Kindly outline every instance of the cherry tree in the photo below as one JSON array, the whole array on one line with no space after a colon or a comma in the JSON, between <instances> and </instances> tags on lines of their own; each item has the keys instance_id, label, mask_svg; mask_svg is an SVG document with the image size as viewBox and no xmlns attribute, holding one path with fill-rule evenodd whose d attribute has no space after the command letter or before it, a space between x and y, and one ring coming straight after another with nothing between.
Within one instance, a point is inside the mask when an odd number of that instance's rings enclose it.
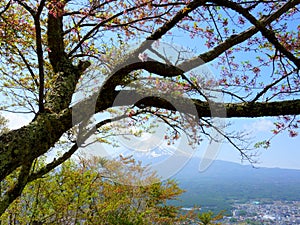
<instances>
[{"instance_id":1,"label":"cherry tree","mask_svg":"<svg viewBox=\"0 0 300 225\"><path fill-rule=\"evenodd\" d=\"M101 136L96 139L101 142L113 143L109 137L118 134L118 130L134 125L146 130L151 128L150 118L158 118L171 128L165 135L166 141L171 143L177 140L185 133L192 145L200 142L205 137L214 141L225 140L229 142L240 152L241 156L251 161L243 142L243 136L238 133L226 133L221 126L215 124L213 118L278 117L278 121L274 125L273 135L287 131L291 137L296 136L300 120L296 117L300 113L299 86L300 82L299 75L300 60L299 55L299 0L280 1L272 0L243 1L239 0L208 1L200 0L189 1L143 0L114 1L96 0L5 0L0 2L0 69L1 111L31 114L33 119L29 124L18 129L0 133L0 180L4 179L12 173L16 173L15 182L1 197L0 211L1 213L20 195L26 184L44 175L72 156L93 133ZM175 58L171 60L167 53L160 49L161 43L176 41L177 36L184 37L184 43L194 43L199 47L195 50L191 49L192 55L187 53L186 49L176 48L170 44L176 51ZM39 157L54 149L63 147L67 149L64 154L38 170L32 170L32 166ZM93 115L108 111L112 117L100 119L93 128L89 129ZM217 73L214 77L204 76L205 71L195 70L206 65L213 65ZM268 147L270 141L265 141L259 144ZM211 129L218 135L211 135ZM215 97L222 95L222 100ZM73 97L80 93L80 97Z\"/></svg>"}]
</instances>

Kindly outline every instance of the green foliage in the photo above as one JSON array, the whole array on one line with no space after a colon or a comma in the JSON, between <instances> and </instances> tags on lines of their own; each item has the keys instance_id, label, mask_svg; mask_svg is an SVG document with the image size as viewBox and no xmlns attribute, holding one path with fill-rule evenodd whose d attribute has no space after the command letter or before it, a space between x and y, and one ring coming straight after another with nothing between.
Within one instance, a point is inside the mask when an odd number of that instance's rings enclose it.
<instances>
[{"instance_id":1,"label":"green foliage","mask_svg":"<svg viewBox=\"0 0 300 225\"><path fill-rule=\"evenodd\" d=\"M268 149L270 146L270 142L266 140L262 141L255 143L254 147L257 148L261 148Z\"/></svg>"},{"instance_id":2,"label":"green foliage","mask_svg":"<svg viewBox=\"0 0 300 225\"><path fill-rule=\"evenodd\" d=\"M217 224L221 224L219 223L215 223L215 221L222 219L223 215L223 212L218 213L220 214L214 215L214 213L210 211L206 212L200 213L199 212L198 217L200 221L200 223L198 224L204 225Z\"/></svg>"},{"instance_id":3,"label":"green foliage","mask_svg":"<svg viewBox=\"0 0 300 225\"><path fill-rule=\"evenodd\" d=\"M140 136L145 132L154 131L148 125L158 118L162 119L169 127L164 136L165 143L172 144L182 136L179 130L186 134L190 145L200 144L204 137L216 141L228 140L239 152L243 158L251 160L246 154L248 146L240 132L223 132L209 117L215 117L212 108L223 111L213 103L223 103L229 117L246 117L281 116L283 121L275 123L274 135L286 130L291 138L297 136L300 120L290 115L300 115L300 107L298 95L300 89L299 70L299 45L300 27L294 25L299 16L298 1L176 1L46 0L2 0L0 4L0 110L31 114L34 119L23 128L8 132L1 125L6 122L0 117L0 195L0 215L20 195L26 183L37 177L32 175L32 164L41 156L54 149L61 149L62 139L70 149L64 148L69 153L39 172L45 174L71 156L79 145L89 138L93 133L89 128L87 120L95 114L110 114L112 119L104 119L97 115L97 140L103 143L117 145L109 137L121 134ZM31 183L14 206L13 216L9 215L10 219L30 224L37 218L50 223L62 223L70 218L95 218L94 214L104 215L106 219L112 217L120 224L145 223L145 218L170 217L174 215L173 209L165 207L165 200L178 195L175 184L169 183L151 186L143 191L130 183L140 175L136 165L129 175L116 164L110 162L109 166L115 168L114 173L104 174L111 179L92 173L90 167L78 166L76 162L68 162L58 170L40 180ZM141 101L136 102L126 101L115 105L119 91L125 91L130 96L142 96ZM161 52L156 51L163 48L160 42L169 40L173 43L186 42L183 49L171 46ZM204 61L208 66L213 62L218 74L215 78L209 78L211 73L202 72ZM72 132L79 125L84 140L76 140ZM185 48L192 49L191 43L197 43L193 56L186 53ZM269 147L270 142L258 142L255 147ZM78 112L80 117L74 116L77 106L89 110ZM137 41L142 41L137 48L127 49ZM115 177L125 185L118 185L112 182ZM98 197L82 190L91 189ZM214 93L221 93L222 99L215 98ZM211 130L221 135L217 138L212 135ZM191 107L186 107L186 100L190 100ZM97 94L97 100L94 105L93 94ZM195 121L190 114L200 116ZM141 202L142 210L134 206ZM171 190L175 193L170 195L165 194ZM76 100L76 94L84 96ZM187 109L198 109L193 113ZM170 39L172 31L175 35ZM198 67L201 71L194 71Z\"/></svg>"},{"instance_id":4,"label":"green foliage","mask_svg":"<svg viewBox=\"0 0 300 225\"><path fill-rule=\"evenodd\" d=\"M0 135L7 132L8 130L7 126L8 120L4 117L1 115L0 116Z\"/></svg>"},{"instance_id":5,"label":"green foliage","mask_svg":"<svg viewBox=\"0 0 300 225\"><path fill-rule=\"evenodd\" d=\"M5 224L31 224L35 221L44 224L130 224L171 224L178 220L177 216L178 208L166 204L167 200L175 198L183 192L174 181L169 180L164 182L159 182L155 176L148 176L144 179L150 179L154 182L146 186L135 186L127 184L123 184L115 182L116 176L121 176L125 179L131 179L135 176L131 176L138 167L142 173L147 171L132 159L129 163L128 158L124 158L119 161L111 161L100 158L83 159L81 156L79 160L68 160L58 169L28 184L20 197L15 200L0 218L0 221ZM126 163L127 172L122 169ZM38 167L44 163L40 161ZM9 186L9 179L5 185ZM5 186L4 181L1 186Z\"/></svg>"}]
</instances>

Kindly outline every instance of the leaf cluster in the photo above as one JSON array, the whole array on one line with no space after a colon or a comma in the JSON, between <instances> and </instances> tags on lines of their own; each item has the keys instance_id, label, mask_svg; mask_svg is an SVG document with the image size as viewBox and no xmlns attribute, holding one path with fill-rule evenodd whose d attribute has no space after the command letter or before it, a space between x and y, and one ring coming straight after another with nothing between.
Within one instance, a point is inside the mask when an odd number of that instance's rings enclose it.
<instances>
[{"instance_id":1,"label":"leaf cluster","mask_svg":"<svg viewBox=\"0 0 300 225\"><path fill-rule=\"evenodd\" d=\"M145 168L139 165L133 160L129 162L128 159L124 159L112 161L101 158L92 158L86 159L80 156L78 160L71 159L67 161L58 168L43 177L32 182L26 186L21 196L15 200L0 218L1 223L12 224L18 223L23 224L41 223L46 224L151 224L170 224L177 221L178 208L167 204L167 200L174 199L183 192L174 181L169 180L164 182L159 182L158 178L152 177L153 183L146 186L133 186L116 182L116 173L124 179L133 179L132 173L138 169L145 172ZM5 186L10 186L12 176L1 182L1 190L5 190ZM126 166L126 171L121 169Z\"/></svg>"}]
</instances>

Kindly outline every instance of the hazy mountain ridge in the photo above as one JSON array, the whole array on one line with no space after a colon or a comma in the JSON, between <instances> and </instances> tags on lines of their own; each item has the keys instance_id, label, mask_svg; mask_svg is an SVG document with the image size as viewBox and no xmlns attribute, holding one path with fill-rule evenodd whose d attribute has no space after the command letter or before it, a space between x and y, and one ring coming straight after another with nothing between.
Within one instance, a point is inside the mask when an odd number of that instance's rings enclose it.
<instances>
[{"instance_id":1,"label":"hazy mountain ridge","mask_svg":"<svg viewBox=\"0 0 300 225\"><path fill-rule=\"evenodd\" d=\"M300 182L300 170L286 169L276 168L254 167L250 165L244 165L232 162L217 160L213 161L209 168L203 172L199 172L199 166L201 159L197 157L193 157L181 171L174 176L174 178L179 179L183 179L193 177L193 178L198 177L208 177L213 178L213 177L230 179L237 178L247 178L247 179L251 178L255 179L262 178L273 178L279 180L283 179L285 182L288 178L293 180L298 178Z\"/></svg>"},{"instance_id":2,"label":"hazy mountain ridge","mask_svg":"<svg viewBox=\"0 0 300 225\"><path fill-rule=\"evenodd\" d=\"M208 207L215 210L229 209L232 202L236 200L243 201L258 199L281 200L300 200L300 170L272 168L254 168L249 165L243 165L236 163L216 160L212 164L206 171L200 173L198 169L199 167L200 159L194 156L183 169L172 177L177 180L182 188L187 191L182 195L181 200L176 202L176 204L186 207L191 207L195 205Z\"/></svg>"}]
</instances>

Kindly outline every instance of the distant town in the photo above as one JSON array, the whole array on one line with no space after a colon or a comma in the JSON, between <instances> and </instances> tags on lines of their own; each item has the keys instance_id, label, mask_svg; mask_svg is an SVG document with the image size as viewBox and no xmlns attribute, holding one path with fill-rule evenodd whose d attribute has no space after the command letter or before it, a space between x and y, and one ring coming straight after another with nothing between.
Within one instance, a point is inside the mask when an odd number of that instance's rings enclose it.
<instances>
[{"instance_id":1,"label":"distant town","mask_svg":"<svg viewBox=\"0 0 300 225\"><path fill-rule=\"evenodd\" d=\"M251 201L247 203L234 203L232 211L232 216L225 217L221 222L224 224L262 224L291 225L300 225L300 201L273 201L267 200L269 201Z\"/></svg>"}]
</instances>

